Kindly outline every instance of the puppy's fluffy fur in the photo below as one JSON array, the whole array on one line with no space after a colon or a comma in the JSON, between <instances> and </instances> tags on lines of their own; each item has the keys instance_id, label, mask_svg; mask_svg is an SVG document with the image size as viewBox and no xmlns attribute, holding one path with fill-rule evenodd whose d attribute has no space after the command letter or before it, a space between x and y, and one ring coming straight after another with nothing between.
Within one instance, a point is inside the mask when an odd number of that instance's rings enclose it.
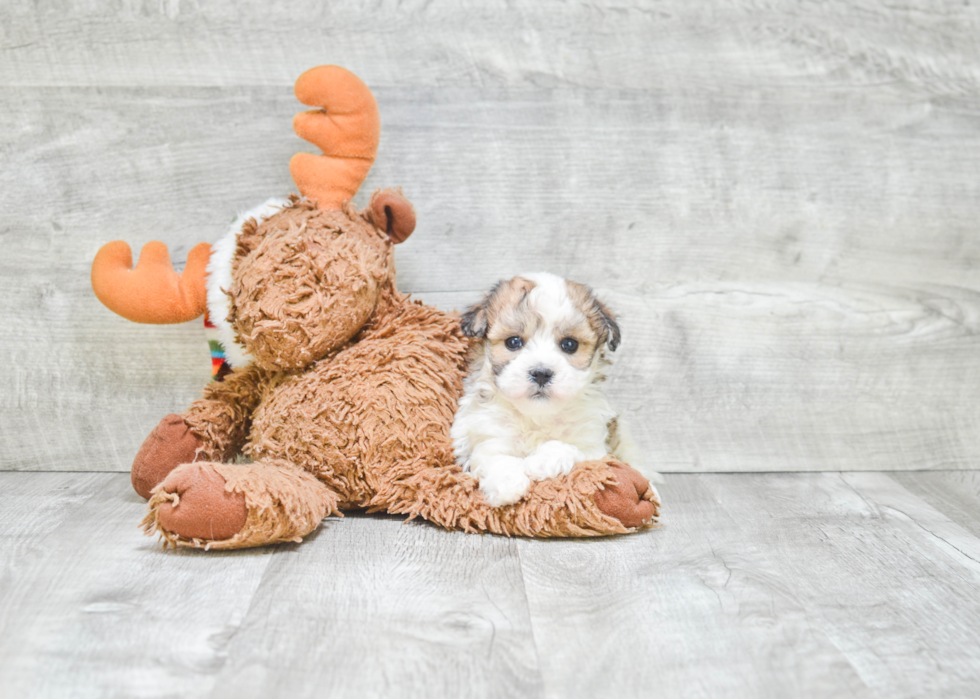
<instances>
[{"instance_id":1,"label":"puppy's fluffy fur","mask_svg":"<svg viewBox=\"0 0 980 699\"><path fill-rule=\"evenodd\" d=\"M601 388L609 362L606 353L619 347L620 330L613 315L586 286L546 273L534 273L501 282L462 317L464 333L481 340L475 348L468 377L451 432L457 461L478 479L486 500L495 507L517 502L527 491L531 482L568 473L578 461L598 459L608 454L635 466L638 453L617 413L611 408Z\"/></svg>"}]
</instances>

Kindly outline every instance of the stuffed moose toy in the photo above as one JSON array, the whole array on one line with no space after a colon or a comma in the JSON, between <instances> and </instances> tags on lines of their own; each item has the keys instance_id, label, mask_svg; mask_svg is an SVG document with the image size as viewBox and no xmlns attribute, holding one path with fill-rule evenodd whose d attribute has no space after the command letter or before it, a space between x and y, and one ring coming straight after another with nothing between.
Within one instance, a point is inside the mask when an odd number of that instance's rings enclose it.
<instances>
[{"instance_id":1,"label":"stuffed moose toy","mask_svg":"<svg viewBox=\"0 0 980 699\"><path fill-rule=\"evenodd\" d=\"M362 212L350 203L374 161L380 132L378 108L371 92L356 76L337 66L322 66L303 73L294 86L298 100L316 109L295 116L295 133L323 150L323 155L296 154L289 166L301 196L269 201L238 217L222 240L192 248L182 275L173 271L165 244L153 241L144 247L134 270L129 245L117 240L100 249L92 265L92 287L103 304L126 319L142 323L179 323L207 314L225 348L228 366L181 415L167 415L149 435L135 457L131 473L134 489L150 503L143 527L173 545L225 550L302 539L328 515L355 508L421 517L449 529L526 536L595 536L630 532L655 523L660 503L638 471L611 458L578 464L569 475L535 483L521 502L493 509L484 500L476 480L455 463L449 431L461 391L470 339L462 333L459 317L411 300L395 287L394 245L405 241L415 228L415 211L399 190L377 191Z\"/></svg>"}]
</instances>

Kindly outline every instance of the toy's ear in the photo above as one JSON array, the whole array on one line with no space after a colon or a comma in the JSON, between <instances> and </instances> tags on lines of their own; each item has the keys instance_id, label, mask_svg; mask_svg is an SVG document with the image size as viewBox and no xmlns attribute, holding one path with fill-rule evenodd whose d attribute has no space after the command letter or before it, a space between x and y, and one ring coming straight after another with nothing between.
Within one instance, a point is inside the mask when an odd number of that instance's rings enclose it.
<instances>
[{"instance_id":1,"label":"toy's ear","mask_svg":"<svg viewBox=\"0 0 980 699\"><path fill-rule=\"evenodd\" d=\"M400 190L383 189L375 192L371 199L367 214L372 223L378 228L385 231L394 243L403 243L411 234L415 230L416 218L413 206L402 194Z\"/></svg>"}]
</instances>

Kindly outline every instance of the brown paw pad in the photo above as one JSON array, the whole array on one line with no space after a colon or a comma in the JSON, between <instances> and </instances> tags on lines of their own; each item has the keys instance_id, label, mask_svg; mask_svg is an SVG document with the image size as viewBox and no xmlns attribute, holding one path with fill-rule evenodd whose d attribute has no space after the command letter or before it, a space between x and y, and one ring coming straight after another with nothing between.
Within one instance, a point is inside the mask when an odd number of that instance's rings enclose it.
<instances>
[{"instance_id":1,"label":"brown paw pad","mask_svg":"<svg viewBox=\"0 0 980 699\"><path fill-rule=\"evenodd\" d=\"M161 490L174 496L167 501L160 503L157 510L157 522L161 528L182 538L216 541L231 538L241 531L246 522L248 513L245 496L241 493L227 491L225 479L208 462L186 465L172 472L161 485Z\"/></svg>"},{"instance_id":2,"label":"brown paw pad","mask_svg":"<svg viewBox=\"0 0 980 699\"><path fill-rule=\"evenodd\" d=\"M148 500L152 490L170 474L177 466L194 461L202 442L190 429L180 415L170 414L163 418L146 439L135 457L131 472L132 484L137 493Z\"/></svg>"},{"instance_id":3,"label":"brown paw pad","mask_svg":"<svg viewBox=\"0 0 980 699\"><path fill-rule=\"evenodd\" d=\"M649 481L634 469L623 463L611 461L609 466L616 479L615 483L607 484L604 489L596 491L593 496L595 504L603 513L620 521L624 527L635 528L647 524L659 514L659 501L654 490L650 486Z\"/></svg>"}]
</instances>

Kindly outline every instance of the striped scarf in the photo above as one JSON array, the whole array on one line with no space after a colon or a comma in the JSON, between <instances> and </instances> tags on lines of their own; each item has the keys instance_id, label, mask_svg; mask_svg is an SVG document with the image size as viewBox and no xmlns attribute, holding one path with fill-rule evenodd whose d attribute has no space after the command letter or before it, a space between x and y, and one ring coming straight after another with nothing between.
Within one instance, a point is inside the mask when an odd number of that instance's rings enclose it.
<instances>
[{"instance_id":1,"label":"striped scarf","mask_svg":"<svg viewBox=\"0 0 980 699\"><path fill-rule=\"evenodd\" d=\"M218 338L218 328L210 321L209 314L205 313L204 319L205 331L210 351L212 371L212 381L222 381L225 376L232 371L230 367L227 363L225 351L224 347Z\"/></svg>"}]
</instances>

